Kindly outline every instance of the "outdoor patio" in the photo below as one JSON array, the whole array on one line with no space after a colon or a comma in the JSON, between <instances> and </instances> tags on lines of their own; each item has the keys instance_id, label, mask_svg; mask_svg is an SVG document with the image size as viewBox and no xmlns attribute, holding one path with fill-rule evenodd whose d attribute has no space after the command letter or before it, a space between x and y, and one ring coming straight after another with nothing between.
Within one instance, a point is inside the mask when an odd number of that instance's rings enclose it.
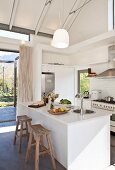
<instances>
[{"instance_id":1,"label":"outdoor patio","mask_svg":"<svg viewBox=\"0 0 115 170\"><path fill-rule=\"evenodd\" d=\"M0 127L3 127L12 126L16 124L16 108L12 106L10 107L0 107Z\"/></svg>"}]
</instances>

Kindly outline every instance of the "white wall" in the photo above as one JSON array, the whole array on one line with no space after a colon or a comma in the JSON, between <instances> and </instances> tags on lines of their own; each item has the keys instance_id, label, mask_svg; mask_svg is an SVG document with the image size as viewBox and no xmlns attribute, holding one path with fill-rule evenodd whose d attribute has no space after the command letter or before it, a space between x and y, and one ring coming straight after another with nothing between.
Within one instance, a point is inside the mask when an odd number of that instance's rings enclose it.
<instances>
[{"instance_id":1,"label":"white wall","mask_svg":"<svg viewBox=\"0 0 115 170\"><path fill-rule=\"evenodd\" d=\"M88 50L82 52L82 49L81 52L79 52L69 57L72 59L70 60L72 65L86 66L91 64L102 63L107 62L108 60L108 46L101 46L103 47L93 48L91 50L91 48Z\"/></svg>"},{"instance_id":2,"label":"white wall","mask_svg":"<svg viewBox=\"0 0 115 170\"><path fill-rule=\"evenodd\" d=\"M92 0L89 4L84 7L75 21L71 28L69 32L70 36L70 40L71 44L74 44L81 41L88 39L92 37L108 31L108 0Z\"/></svg>"},{"instance_id":3,"label":"white wall","mask_svg":"<svg viewBox=\"0 0 115 170\"><path fill-rule=\"evenodd\" d=\"M70 56L68 55L60 54L49 52L43 52L42 61L43 64L52 63L57 63L66 65L70 65L71 61L70 63Z\"/></svg>"},{"instance_id":4,"label":"white wall","mask_svg":"<svg viewBox=\"0 0 115 170\"><path fill-rule=\"evenodd\" d=\"M9 50L17 50L18 52L19 49L19 45L22 43L20 42L22 41L9 38L6 38L0 37L0 49Z\"/></svg>"},{"instance_id":5,"label":"white wall","mask_svg":"<svg viewBox=\"0 0 115 170\"><path fill-rule=\"evenodd\" d=\"M33 50L33 97L34 101L42 100L41 99L41 72L42 58L42 50L39 44L35 44L37 45L34 45Z\"/></svg>"}]
</instances>

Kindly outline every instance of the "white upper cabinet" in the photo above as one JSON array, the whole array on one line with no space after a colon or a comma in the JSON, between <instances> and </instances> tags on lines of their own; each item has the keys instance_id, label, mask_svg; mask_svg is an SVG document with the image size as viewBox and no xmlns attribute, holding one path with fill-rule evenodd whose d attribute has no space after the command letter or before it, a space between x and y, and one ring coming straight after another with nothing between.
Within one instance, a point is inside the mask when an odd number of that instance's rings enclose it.
<instances>
[{"instance_id":1,"label":"white upper cabinet","mask_svg":"<svg viewBox=\"0 0 115 170\"><path fill-rule=\"evenodd\" d=\"M74 84L74 76L75 70L74 72L74 67L64 66L55 66L55 93L58 93L59 95L59 96L58 100L63 99L67 99L71 101L73 105L74 103L74 97L75 96L74 92L75 94L74 89L75 89Z\"/></svg>"},{"instance_id":2,"label":"white upper cabinet","mask_svg":"<svg viewBox=\"0 0 115 170\"><path fill-rule=\"evenodd\" d=\"M55 72L55 66L53 65L48 64L50 65L46 64L43 64L45 65L42 65L42 72Z\"/></svg>"}]
</instances>

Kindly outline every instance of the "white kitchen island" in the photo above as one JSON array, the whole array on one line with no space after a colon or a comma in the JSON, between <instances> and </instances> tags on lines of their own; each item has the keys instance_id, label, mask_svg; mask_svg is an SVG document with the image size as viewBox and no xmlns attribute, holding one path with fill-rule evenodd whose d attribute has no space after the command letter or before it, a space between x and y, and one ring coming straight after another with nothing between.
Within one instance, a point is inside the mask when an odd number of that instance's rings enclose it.
<instances>
[{"instance_id":1,"label":"white kitchen island","mask_svg":"<svg viewBox=\"0 0 115 170\"><path fill-rule=\"evenodd\" d=\"M81 117L80 114L72 113L74 112L70 111L66 114L55 116L57 115L52 115L47 112L47 106L39 108L30 108L27 103L24 103L19 105L19 111L20 115L25 114L32 117L32 123L35 124L40 123L44 126L52 131L52 140L55 158L65 167L69 170L103 170L108 166L110 165L110 114L105 111L98 112L92 114L88 114Z\"/></svg>"}]
</instances>

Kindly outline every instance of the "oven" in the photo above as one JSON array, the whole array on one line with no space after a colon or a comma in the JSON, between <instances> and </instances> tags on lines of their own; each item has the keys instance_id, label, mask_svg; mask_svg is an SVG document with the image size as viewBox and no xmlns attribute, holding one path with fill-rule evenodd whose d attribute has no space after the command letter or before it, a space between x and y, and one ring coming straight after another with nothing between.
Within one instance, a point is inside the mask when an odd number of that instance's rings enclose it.
<instances>
[{"instance_id":1,"label":"oven","mask_svg":"<svg viewBox=\"0 0 115 170\"><path fill-rule=\"evenodd\" d=\"M115 132L115 101L111 101L109 102L105 100L101 99L102 100L93 100L91 105L93 110L97 110L96 111L99 109L106 110L104 111L108 112L112 114L110 118L110 130L113 132Z\"/></svg>"}]
</instances>

